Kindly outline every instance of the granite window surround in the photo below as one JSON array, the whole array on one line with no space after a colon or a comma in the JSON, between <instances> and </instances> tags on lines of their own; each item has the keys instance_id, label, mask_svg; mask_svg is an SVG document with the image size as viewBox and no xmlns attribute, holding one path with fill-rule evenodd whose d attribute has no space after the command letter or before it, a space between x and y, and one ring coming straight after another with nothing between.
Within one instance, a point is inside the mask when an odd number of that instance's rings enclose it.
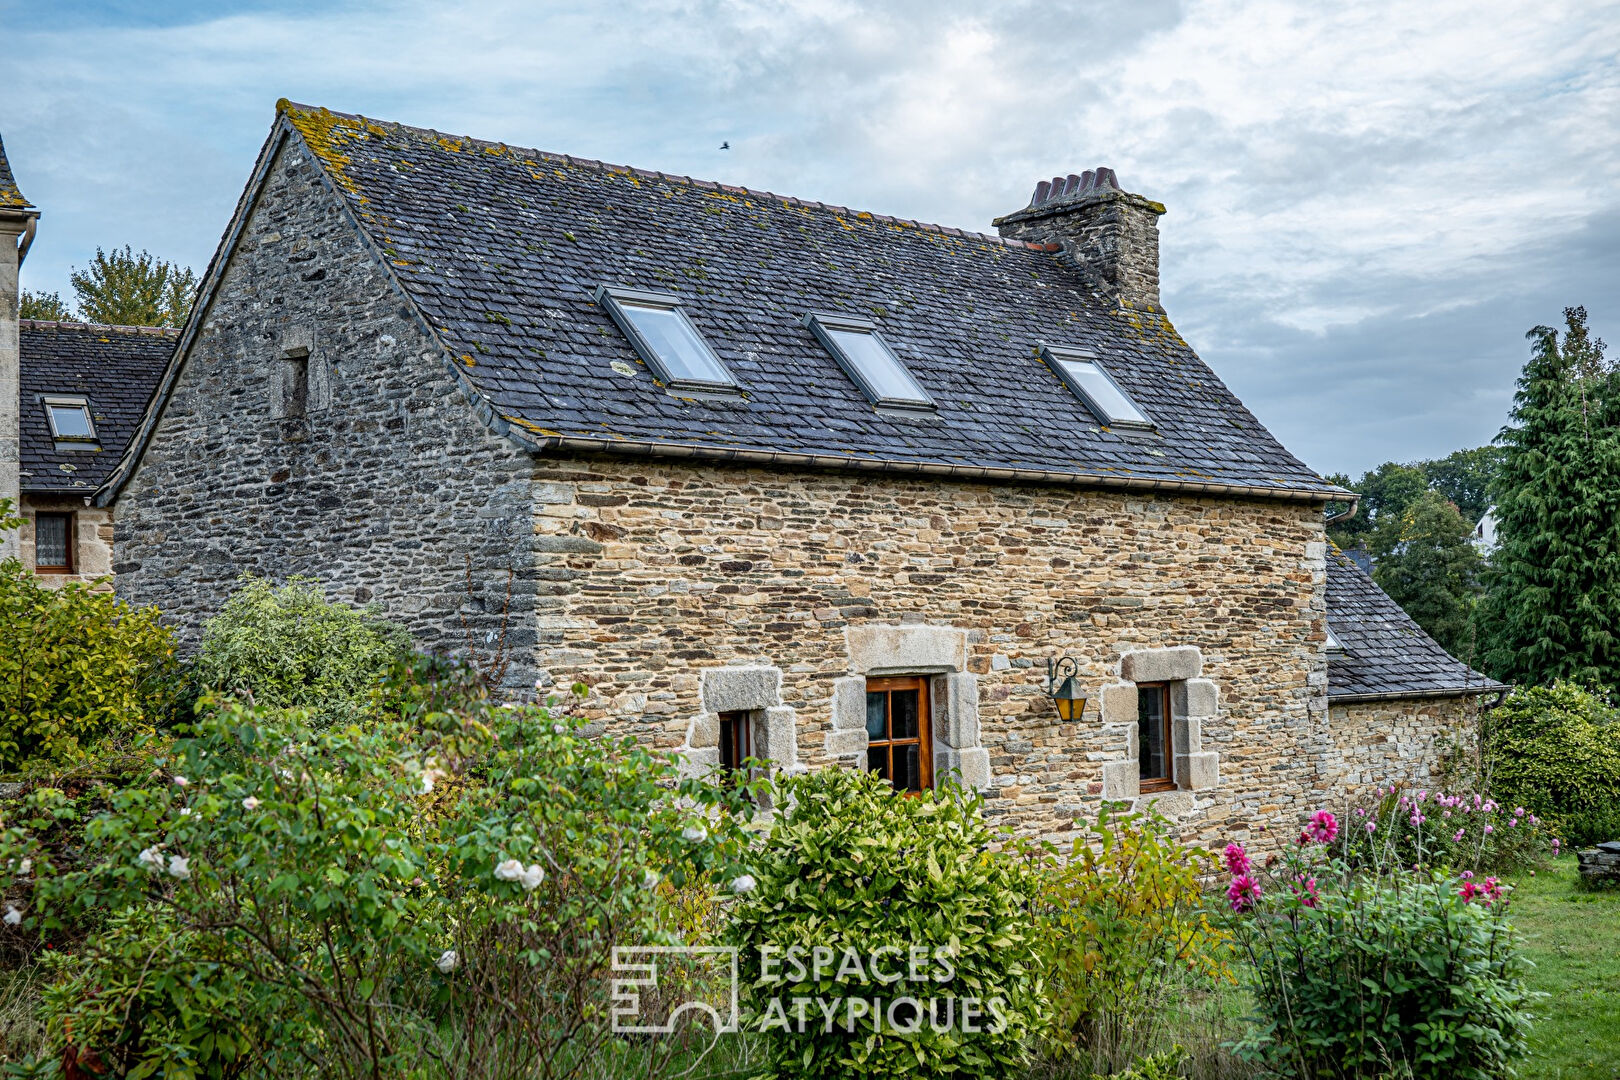
<instances>
[{"instance_id":1,"label":"granite window surround","mask_svg":"<svg viewBox=\"0 0 1620 1080\"><path fill-rule=\"evenodd\" d=\"M1100 713L1104 733L1125 746L1123 754L1102 764L1101 797L1115 801L1158 798L1162 793L1144 793L1141 788L1138 736L1139 684L1169 684L1171 707L1172 777L1176 791L1203 791L1219 785L1219 753L1202 749L1202 726L1218 718L1218 688L1212 680L1202 678L1202 651L1193 645L1169 648L1128 651L1121 656L1120 681L1102 687Z\"/></svg>"},{"instance_id":2,"label":"granite window surround","mask_svg":"<svg viewBox=\"0 0 1620 1080\"><path fill-rule=\"evenodd\" d=\"M990 786L990 757L980 741L978 676L967 671L967 630L947 626L907 624L896 626L850 626L845 631L850 674L834 680L831 702L832 726L826 737L826 752L854 768L864 768L869 744L866 724L867 678L893 676L928 676L933 780L935 786L949 779L983 791Z\"/></svg>"},{"instance_id":3,"label":"granite window surround","mask_svg":"<svg viewBox=\"0 0 1620 1080\"><path fill-rule=\"evenodd\" d=\"M750 725L748 740L753 758L768 763L771 773L804 771L799 763L796 738L797 710L781 703L782 670L772 665L732 665L704 669L699 676L699 701L701 710L689 722L686 741L679 753L679 771L682 776L707 776L721 767L721 713L745 713Z\"/></svg>"}]
</instances>

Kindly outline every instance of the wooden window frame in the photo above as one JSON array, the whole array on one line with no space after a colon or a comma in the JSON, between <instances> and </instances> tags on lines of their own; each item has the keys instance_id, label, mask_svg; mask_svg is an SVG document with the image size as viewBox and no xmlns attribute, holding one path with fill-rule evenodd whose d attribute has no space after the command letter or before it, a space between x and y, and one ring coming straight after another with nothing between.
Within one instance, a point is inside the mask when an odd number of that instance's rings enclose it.
<instances>
[{"instance_id":1,"label":"wooden window frame","mask_svg":"<svg viewBox=\"0 0 1620 1080\"><path fill-rule=\"evenodd\" d=\"M742 772L743 761L755 756L753 745L754 712L747 710L721 712L718 717L719 735L718 743L721 768L728 776Z\"/></svg>"},{"instance_id":2,"label":"wooden window frame","mask_svg":"<svg viewBox=\"0 0 1620 1080\"><path fill-rule=\"evenodd\" d=\"M73 511L36 511L33 522L35 543L34 562L35 574L71 575L76 572L76 515ZM39 519L43 518L66 518L66 529L64 545L66 558L66 563L61 565L41 566L39 560Z\"/></svg>"},{"instance_id":3,"label":"wooden window frame","mask_svg":"<svg viewBox=\"0 0 1620 1080\"><path fill-rule=\"evenodd\" d=\"M1174 775L1174 748L1173 739L1172 688L1170 682L1138 684L1138 696L1151 693L1160 695L1161 707L1161 735L1166 774L1162 777L1141 777L1139 791L1145 794L1177 790ZM1139 746L1138 763L1146 747Z\"/></svg>"},{"instance_id":4,"label":"wooden window frame","mask_svg":"<svg viewBox=\"0 0 1620 1080\"><path fill-rule=\"evenodd\" d=\"M933 787L933 755L929 691L930 678L926 676L897 676L899 677L867 678L866 693L916 689L918 693L918 734L915 738L889 739L871 739L869 733L868 752L874 747L888 746L889 750L889 777L892 784L894 773L893 761L894 747L916 745L919 749L919 791L903 790L901 794L916 795ZM892 731L892 705L886 710L886 726Z\"/></svg>"}]
</instances>

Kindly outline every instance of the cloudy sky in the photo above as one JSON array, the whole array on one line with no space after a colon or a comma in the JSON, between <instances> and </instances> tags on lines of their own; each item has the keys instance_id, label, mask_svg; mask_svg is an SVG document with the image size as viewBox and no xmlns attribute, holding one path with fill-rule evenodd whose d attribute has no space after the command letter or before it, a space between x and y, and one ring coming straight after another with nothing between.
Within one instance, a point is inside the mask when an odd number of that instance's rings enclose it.
<instances>
[{"instance_id":1,"label":"cloudy sky","mask_svg":"<svg viewBox=\"0 0 1620 1080\"><path fill-rule=\"evenodd\" d=\"M1620 348L1620 0L1360 0L1350 5L1319 0L1010 0L973 4L942 0L622 0L606 3L308 2L0 0L7 47L0 73L0 132L24 192L45 211L23 285L68 294L67 273L101 246L129 244L202 268L214 249L281 97L521 145L670 171L976 230L1027 201L1037 178L1109 164L1126 187L1169 205L1161 225L1164 301L1178 328L1283 442L1319 470L1359 472L1382 461L1430 457L1490 440L1504 421L1529 328L1578 303Z\"/></svg>"}]
</instances>

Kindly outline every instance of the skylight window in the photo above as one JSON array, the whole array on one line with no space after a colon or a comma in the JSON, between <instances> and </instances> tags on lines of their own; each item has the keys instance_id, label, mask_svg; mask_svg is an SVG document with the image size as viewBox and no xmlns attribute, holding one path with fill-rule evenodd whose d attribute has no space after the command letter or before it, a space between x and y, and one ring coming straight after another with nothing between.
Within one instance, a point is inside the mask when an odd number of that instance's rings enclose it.
<instances>
[{"instance_id":1,"label":"skylight window","mask_svg":"<svg viewBox=\"0 0 1620 1080\"><path fill-rule=\"evenodd\" d=\"M1343 645L1333 632L1330 625L1325 625L1326 639L1325 651L1328 656L1336 657L1345 655L1346 650Z\"/></svg>"},{"instance_id":2,"label":"skylight window","mask_svg":"<svg viewBox=\"0 0 1620 1080\"><path fill-rule=\"evenodd\" d=\"M87 401L81 397L48 397L43 399L53 438L59 441L96 443L97 437Z\"/></svg>"},{"instance_id":3,"label":"skylight window","mask_svg":"<svg viewBox=\"0 0 1620 1080\"><path fill-rule=\"evenodd\" d=\"M935 410L936 404L879 335L875 324L867 320L841 315L811 314L804 317L803 321L876 407L915 410Z\"/></svg>"},{"instance_id":4,"label":"skylight window","mask_svg":"<svg viewBox=\"0 0 1620 1080\"><path fill-rule=\"evenodd\" d=\"M669 294L602 286L596 292L596 301L605 306L616 323L629 339L642 359L672 393L680 392L682 396L717 394L734 397L739 389L735 379L694 327L682 309L679 297Z\"/></svg>"},{"instance_id":5,"label":"skylight window","mask_svg":"<svg viewBox=\"0 0 1620 1080\"><path fill-rule=\"evenodd\" d=\"M1154 424L1108 373L1091 351L1043 345L1041 349L1042 357L1105 425L1151 429Z\"/></svg>"}]
</instances>

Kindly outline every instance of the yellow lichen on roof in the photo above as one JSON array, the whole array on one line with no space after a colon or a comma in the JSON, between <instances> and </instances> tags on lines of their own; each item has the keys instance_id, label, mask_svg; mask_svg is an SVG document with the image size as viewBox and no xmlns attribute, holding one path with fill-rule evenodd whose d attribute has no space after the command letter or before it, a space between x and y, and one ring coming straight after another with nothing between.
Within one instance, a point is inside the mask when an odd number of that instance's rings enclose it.
<instances>
[{"instance_id":1,"label":"yellow lichen on roof","mask_svg":"<svg viewBox=\"0 0 1620 1080\"><path fill-rule=\"evenodd\" d=\"M347 174L347 167L353 161L350 156L341 152L339 147L357 134L367 131L370 125L363 123L357 127L350 118L340 116L325 108L311 109L296 108L284 97L277 102L277 112L285 116L302 137L306 145L326 167L328 174L344 189L361 200L365 201L354 181Z\"/></svg>"}]
</instances>

